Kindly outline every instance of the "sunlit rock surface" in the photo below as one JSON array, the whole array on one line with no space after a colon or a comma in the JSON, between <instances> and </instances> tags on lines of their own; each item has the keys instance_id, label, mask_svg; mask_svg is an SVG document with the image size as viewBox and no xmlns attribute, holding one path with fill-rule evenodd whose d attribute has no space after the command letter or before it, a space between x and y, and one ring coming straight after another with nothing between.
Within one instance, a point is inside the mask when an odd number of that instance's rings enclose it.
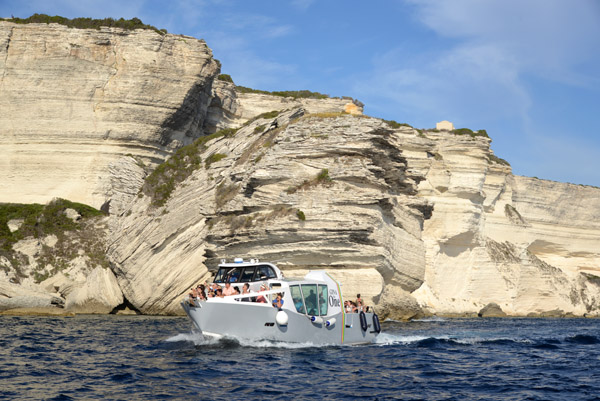
<instances>
[{"instance_id":1,"label":"sunlit rock surface","mask_svg":"<svg viewBox=\"0 0 600 401\"><path fill-rule=\"evenodd\" d=\"M127 298L143 312L178 311L177 301L193 284L205 280L221 258L244 256L279 262L284 271L297 272L312 268L323 268L340 273L345 297L352 300L359 291L388 318L407 318L430 314L474 316L492 302L508 315L543 315L551 311L560 315L593 315L598 313L598 254L593 245L597 244L600 189L512 176L510 167L498 162L489 149L490 139L402 128L393 130L381 120L348 116L320 118L295 109L280 115L276 120L258 120L240 130L235 136L210 142L204 156L220 152L228 156L208 168L199 169L175 191L164 208L152 209L147 198L136 199L110 250L119 281ZM317 178L326 170L327 180ZM345 285L358 280L361 286Z\"/></svg>"},{"instance_id":2,"label":"sunlit rock surface","mask_svg":"<svg viewBox=\"0 0 600 401\"><path fill-rule=\"evenodd\" d=\"M362 103L348 99L294 99L258 93L240 93L232 83L216 79L220 67L203 41L188 37L117 29L83 30L43 24L18 25L0 21L0 169L0 202L45 202L57 196L109 210L107 221L91 231L107 247L108 263L101 263L84 250L58 270L44 259L58 242L57 237L23 238L12 247L21 262L17 269L0 254L0 312L58 309L67 312L107 313L122 309L159 314L182 314L179 303L190 287L210 278L221 258L250 257L277 263L287 276L301 276L310 269L324 269L341 282L344 299L354 299L358 292L383 318L406 319L431 314L454 316L497 316L503 314L525 316L598 316L600 309L600 189L512 175L511 168L491 152L489 137L393 127L380 119L362 116ZM239 127L237 134L209 140L200 155L203 163L173 191L165 206L155 207L141 189L149 172L181 146L208 132ZM14 233L24 222L12 218L5 228ZM281 111L277 117L256 118L271 111ZM207 158L219 154L216 162L206 163Z\"/></svg>"},{"instance_id":3,"label":"sunlit rock surface","mask_svg":"<svg viewBox=\"0 0 600 401\"><path fill-rule=\"evenodd\" d=\"M189 37L173 35L161 35L151 30L128 31L116 28L74 29L56 24L19 24L0 22L0 170L4 173L0 185L0 202L44 203L57 196L99 207L110 198L109 165L120 157L131 154L150 164L160 162L176 147L189 143L202 134L207 109L212 98L212 83L219 69L218 65L204 41Z\"/></svg>"}]
</instances>

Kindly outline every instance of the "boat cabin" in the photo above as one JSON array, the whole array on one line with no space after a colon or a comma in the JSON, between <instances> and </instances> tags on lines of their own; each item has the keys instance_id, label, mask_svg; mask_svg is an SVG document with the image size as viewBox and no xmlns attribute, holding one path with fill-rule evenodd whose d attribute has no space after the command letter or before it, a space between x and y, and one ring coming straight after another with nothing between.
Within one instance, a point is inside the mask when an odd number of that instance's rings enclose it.
<instances>
[{"instance_id":1,"label":"boat cabin","mask_svg":"<svg viewBox=\"0 0 600 401\"><path fill-rule=\"evenodd\" d=\"M256 259L252 259L246 262L241 258L236 258L233 263L226 263L223 259L215 276L214 283L223 284L227 282L234 283L249 283L261 281L265 281L271 279L282 279L283 276L280 270L274 265L270 263L261 262Z\"/></svg>"}]
</instances>

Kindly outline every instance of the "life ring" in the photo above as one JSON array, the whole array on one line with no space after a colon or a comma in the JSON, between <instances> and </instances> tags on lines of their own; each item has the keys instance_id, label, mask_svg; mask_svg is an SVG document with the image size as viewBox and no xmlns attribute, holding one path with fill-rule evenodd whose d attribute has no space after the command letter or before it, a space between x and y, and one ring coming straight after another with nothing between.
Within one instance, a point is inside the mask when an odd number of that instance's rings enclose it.
<instances>
[{"instance_id":1,"label":"life ring","mask_svg":"<svg viewBox=\"0 0 600 401\"><path fill-rule=\"evenodd\" d=\"M381 328L379 319L377 314L374 313L373 316L373 326L374 330L376 333L380 333L381 332Z\"/></svg>"},{"instance_id":2,"label":"life ring","mask_svg":"<svg viewBox=\"0 0 600 401\"><path fill-rule=\"evenodd\" d=\"M362 331L367 331L368 325L367 326L367 321L365 313L362 311L360 311L359 315L360 323Z\"/></svg>"}]
</instances>

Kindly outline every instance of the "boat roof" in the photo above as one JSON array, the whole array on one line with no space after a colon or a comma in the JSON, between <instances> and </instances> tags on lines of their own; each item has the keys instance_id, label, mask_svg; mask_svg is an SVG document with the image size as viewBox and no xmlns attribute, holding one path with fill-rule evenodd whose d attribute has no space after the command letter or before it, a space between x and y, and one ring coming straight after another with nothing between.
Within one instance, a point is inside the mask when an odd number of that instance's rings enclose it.
<instances>
[{"instance_id":1,"label":"boat roof","mask_svg":"<svg viewBox=\"0 0 600 401\"><path fill-rule=\"evenodd\" d=\"M218 265L220 267L243 267L247 266L264 265L268 265L272 267L278 267L274 264L269 262L263 262L256 260L249 260L251 261L231 262L223 262Z\"/></svg>"}]
</instances>

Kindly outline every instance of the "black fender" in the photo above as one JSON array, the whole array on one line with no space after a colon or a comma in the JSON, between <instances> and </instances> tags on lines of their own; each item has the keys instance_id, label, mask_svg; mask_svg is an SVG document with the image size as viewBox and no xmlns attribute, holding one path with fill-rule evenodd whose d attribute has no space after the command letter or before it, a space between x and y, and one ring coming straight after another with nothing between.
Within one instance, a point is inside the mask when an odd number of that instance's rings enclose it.
<instances>
[{"instance_id":1,"label":"black fender","mask_svg":"<svg viewBox=\"0 0 600 401\"><path fill-rule=\"evenodd\" d=\"M368 326L366 316L364 312L362 311L360 311L359 315L360 323L362 331L367 331Z\"/></svg>"},{"instance_id":2,"label":"black fender","mask_svg":"<svg viewBox=\"0 0 600 401\"><path fill-rule=\"evenodd\" d=\"M373 316L372 321L373 319L373 328L376 333L380 333L381 332L381 328L379 319L377 314L374 313Z\"/></svg>"}]
</instances>

